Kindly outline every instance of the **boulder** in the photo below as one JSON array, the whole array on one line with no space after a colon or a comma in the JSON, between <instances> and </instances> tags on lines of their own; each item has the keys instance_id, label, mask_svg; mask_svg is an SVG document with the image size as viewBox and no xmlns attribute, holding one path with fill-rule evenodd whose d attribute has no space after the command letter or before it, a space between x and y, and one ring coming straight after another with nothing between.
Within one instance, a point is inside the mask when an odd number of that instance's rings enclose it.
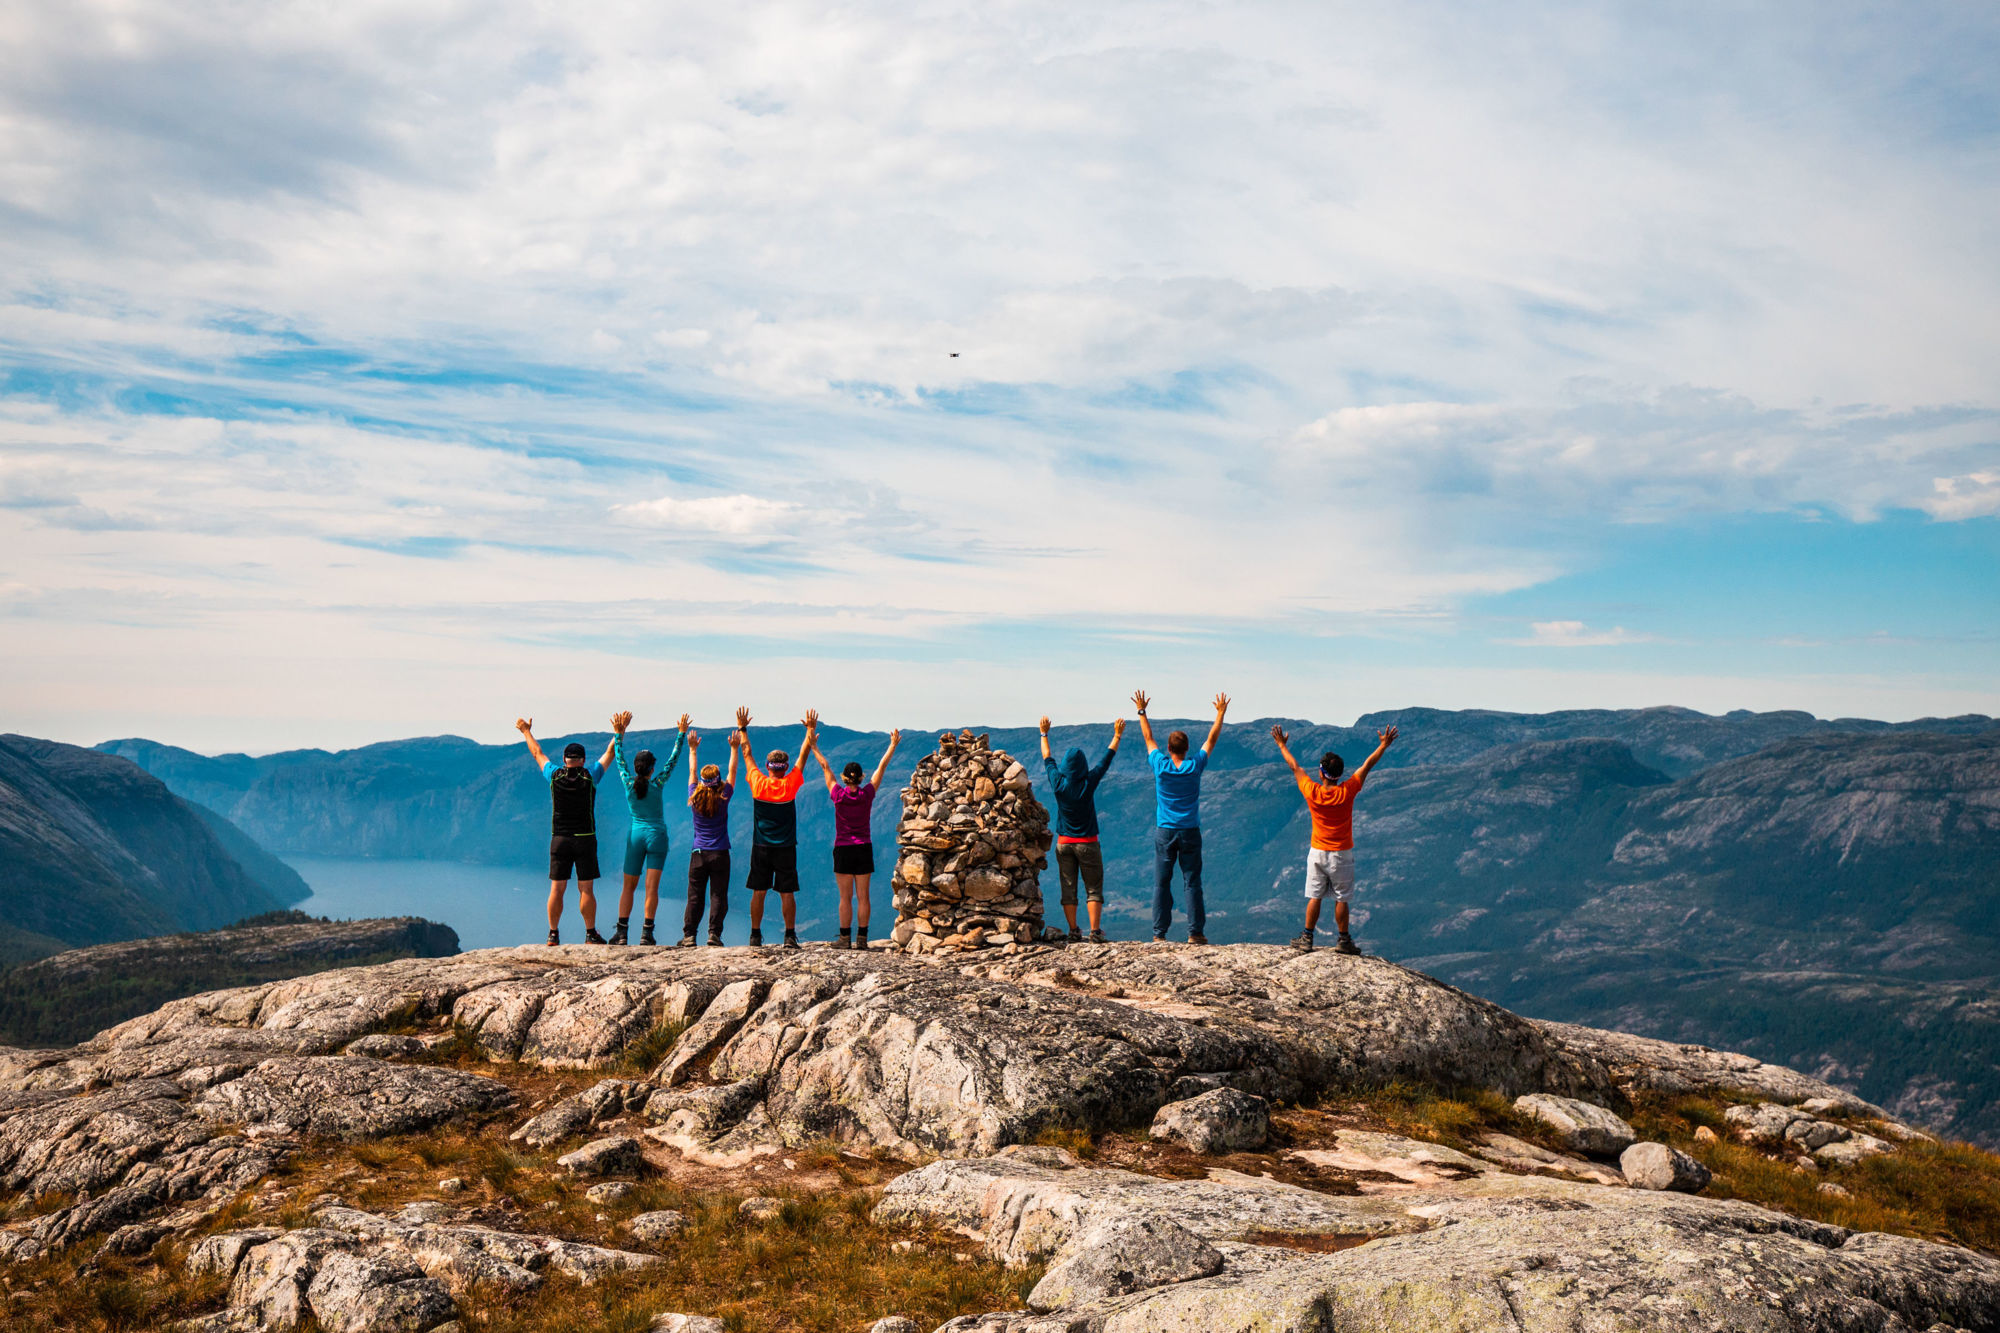
<instances>
[{"instance_id":1,"label":"boulder","mask_svg":"<svg viewBox=\"0 0 2000 1333\"><path fill-rule=\"evenodd\" d=\"M320 1328L330 1333L425 1333L455 1318L454 1303L443 1285L424 1275L414 1262L402 1255L362 1256L334 1252L319 1264L305 1295Z\"/></svg>"},{"instance_id":2,"label":"boulder","mask_svg":"<svg viewBox=\"0 0 2000 1333\"><path fill-rule=\"evenodd\" d=\"M1893 1151L1893 1145L1886 1141L1867 1134L1853 1134L1849 1139L1824 1145L1812 1154L1815 1159L1824 1164L1838 1166L1851 1166L1869 1157Z\"/></svg>"},{"instance_id":3,"label":"boulder","mask_svg":"<svg viewBox=\"0 0 2000 1333\"><path fill-rule=\"evenodd\" d=\"M673 1239L687 1229L688 1221L681 1212L673 1210L659 1210L636 1215L625 1226L635 1239L649 1243L660 1243Z\"/></svg>"},{"instance_id":4,"label":"boulder","mask_svg":"<svg viewBox=\"0 0 2000 1333\"><path fill-rule=\"evenodd\" d=\"M1637 1188L1695 1194L1705 1189L1712 1179L1709 1169L1697 1160L1665 1144L1654 1142L1639 1142L1624 1150L1619 1159L1620 1169L1628 1183Z\"/></svg>"},{"instance_id":5,"label":"boulder","mask_svg":"<svg viewBox=\"0 0 2000 1333\"><path fill-rule=\"evenodd\" d=\"M619 1135L594 1140L575 1150L558 1158L556 1163L573 1176L590 1177L637 1173L643 1162L641 1146L634 1137Z\"/></svg>"},{"instance_id":6,"label":"boulder","mask_svg":"<svg viewBox=\"0 0 2000 1333\"><path fill-rule=\"evenodd\" d=\"M754 1196L745 1199L739 1204L738 1211L739 1217L745 1221L760 1222L776 1218L782 1213L783 1201L775 1197L761 1196Z\"/></svg>"},{"instance_id":7,"label":"boulder","mask_svg":"<svg viewBox=\"0 0 2000 1333\"><path fill-rule=\"evenodd\" d=\"M1513 1105L1516 1111L1547 1126L1554 1131L1566 1148L1586 1155L1615 1158L1636 1141L1636 1135L1628 1123L1605 1108L1575 1098L1537 1093L1517 1097Z\"/></svg>"},{"instance_id":8,"label":"boulder","mask_svg":"<svg viewBox=\"0 0 2000 1333\"><path fill-rule=\"evenodd\" d=\"M1030 1308L1045 1311L1087 1304L1138 1290L1212 1275L1223 1268L1223 1256L1215 1247L1160 1213L1138 1212L1105 1218L1079 1234L1028 1296Z\"/></svg>"},{"instance_id":9,"label":"boulder","mask_svg":"<svg viewBox=\"0 0 2000 1333\"><path fill-rule=\"evenodd\" d=\"M1175 1142L1204 1155L1258 1150L1265 1145L1269 1131L1268 1103L1263 1099L1226 1086L1186 1100L1168 1103L1155 1114L1149 1136L1156 1141Z\"/></svg>"},{"instance_id":10,"label":"boulder","mask_svg":"<svg viewBox=\"0 0 2000 1333\"><path fill-rule=\"evenodd\" d=\"M725 1324L721 1319L710 1316L679 1313L663 1313L655 1317L648 1327L650 1333L725 1333Z\"/></svg>"},{"instance_id":11,"label":"boulder","mask_svg":"<svg viewBox=\"0 0 2000 1333\"><path fill-rule=\"evenodd\" d=\"M496 1109L511 1104L514 1096L505 1083L455 1069L397 1064L365 1057L309 1057L266 1060L239 1078L207 1088L193 1103L194 1112L215 1121L255 1126L279 1122L310 1134L346 1139L363 1139L424 1130L470 1113Z\"/></svg>"},{"instance_id":12,"label":"boulder","mask_svg":"<svg viewBox=\"0 0 2000 1333\"><path fill-rule=\"evenodd\" d=\"M919 1324L914 1320L904 1316L892 1315L877 1320L870 1326L869 1333L923 1333Z\"/></svg>"},{"instance_id":13,"label":"boulder","mask_svg":"<svg viewBox=\"0 0 2000 1333\"><path fill-rule=\"evenodd\" d=\"M622 1181L611 1181L589 1187L586 1191L586 1198L594 1204L607 1205L618 1203L631 1195L633 1187L630 1183Z\"/></svg>"}]
</instances>

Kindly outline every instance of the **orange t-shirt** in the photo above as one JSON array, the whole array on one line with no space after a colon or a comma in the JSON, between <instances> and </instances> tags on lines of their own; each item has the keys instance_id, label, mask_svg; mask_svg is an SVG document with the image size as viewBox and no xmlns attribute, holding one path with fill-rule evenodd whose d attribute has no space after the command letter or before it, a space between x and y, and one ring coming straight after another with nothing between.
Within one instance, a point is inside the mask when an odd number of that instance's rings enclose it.
<instances>
[{"instance_id":1,"label":"orange t-shirt","mask_svg":"<svg viewBox=\"0 0 2000 1333\"><path fill-rule=\"evenodd\" d=\"M764 770L752 770L747 776L754 800L781 803L795 799L801 791L805 776L803 769L797 766L791 766L783 777L774 777Z\"/></svg>"},{"instance_id":2,"label":"orange t-shirt","mask_svg":"<svg viewBox=\"0 0 2000 1333\"><path fill-rule=\"evenodd\" d=\"M1363 785L1363 780L1358 774L1337 783L1316 782L1302 774L1297 779L1297 784L1308 805L1312 823L1311 848L1321 850L1347 850L1353 847L1352 828L1353 798Z\"/></svg>"}]
</instances>

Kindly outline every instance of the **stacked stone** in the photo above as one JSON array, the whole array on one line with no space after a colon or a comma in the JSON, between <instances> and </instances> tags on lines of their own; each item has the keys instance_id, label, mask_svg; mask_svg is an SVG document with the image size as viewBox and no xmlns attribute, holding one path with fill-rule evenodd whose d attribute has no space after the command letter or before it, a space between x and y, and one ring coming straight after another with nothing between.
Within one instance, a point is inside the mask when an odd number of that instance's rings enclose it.
<instances>
[{"instance_id":1,"label":"stacked stone","mask_svg":"<svg viewBox=\"0 0 2000 1333\"><path fill-rule=\"evenodd\" d=\"M1027 769L1004 752L992 750L988 736L967 732L941 734L936 753L919 761L903 796L904 814L898 826L899 859L892 878L893 900L899 917L891 941L911 953L1032 943L1045 935L1039 879L1052 841L1047 811L1034 797Z\"/></svg>"}]
</instances>

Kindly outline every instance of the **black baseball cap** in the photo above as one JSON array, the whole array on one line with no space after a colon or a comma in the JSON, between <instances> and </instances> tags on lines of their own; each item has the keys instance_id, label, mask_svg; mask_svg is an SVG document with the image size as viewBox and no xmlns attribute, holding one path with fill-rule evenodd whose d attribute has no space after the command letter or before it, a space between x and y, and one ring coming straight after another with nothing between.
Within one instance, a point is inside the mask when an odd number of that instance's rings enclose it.
<instances>
[{"instance_id":1,"label":"black baseball cap","mask_svg":"<svg viewBox=\"0 0 2000 1333\"><path fill-rule=\"evenodd\" d=\"M565 759L574 758L581 759L586 757L587 753L586 749L581 743L573 742L566 745L563 753Z\"/></svg>"}]
</instances>

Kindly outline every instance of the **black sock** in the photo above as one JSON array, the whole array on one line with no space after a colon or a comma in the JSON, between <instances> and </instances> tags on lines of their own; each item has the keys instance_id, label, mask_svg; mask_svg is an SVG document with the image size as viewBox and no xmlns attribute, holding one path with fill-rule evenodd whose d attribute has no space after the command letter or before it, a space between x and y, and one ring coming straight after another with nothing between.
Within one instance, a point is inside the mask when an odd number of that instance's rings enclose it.
<instances>
[{"instance_id":1,"label":"black sock","mask_svg":"<svg viewBox=\"0 0 2000 1333\"><path fill-rule=\"evenodd\" d=\"M629 917L622 916L617 919L617 927L622 930L627 928L629 923Z\"/></svg>"},{"instance_id":2,"label":"black sock","mask_svg":"<svg viewBox=\"0 0 2000 1333\"><path fill-rule=\"evenodd\" d=\"M643 930L647 932L653 931L654 927L654 918L648 917L643 919Z\"/></svg>"}]
</instances>

